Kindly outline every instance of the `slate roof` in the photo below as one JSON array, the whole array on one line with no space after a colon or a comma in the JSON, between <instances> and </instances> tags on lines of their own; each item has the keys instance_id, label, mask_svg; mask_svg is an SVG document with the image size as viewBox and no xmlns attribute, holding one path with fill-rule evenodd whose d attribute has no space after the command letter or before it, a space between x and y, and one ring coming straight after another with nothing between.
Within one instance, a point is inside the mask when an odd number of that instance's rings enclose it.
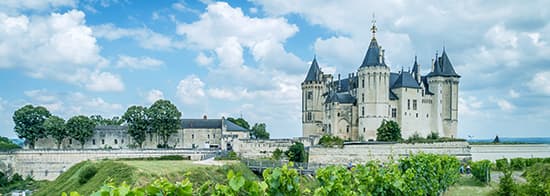
<instances>
[{"instance_id":1,"label":"slate roof","mask_svg":"<svg viewBox=\"0 0 550 196\"><path fill-rule=\"evenodd\" d=\"M396 94L395 96L395 92L394 94L390 89L389 91L389 99L392 100L397 100L398 98Z\"/></svg>"},{"instance_id":2,"label":"slate roof","mask_svg":"<svg viewBox=\"0 0 550 196\"><path fill-rule=\"evenodd\" d=\"M356 89L358 84L357 81L358 80L357 76L354 76L354 77L342 79L339 81L333 81L333 85L337 87L340 85L338 92L346 92L352 89Z\"/></svg>"},{"instance_id":3,"label":"slate roof","mask_svg":"<svg viewBox=\"0 0 550 196\"><path fill-rule=\"evenodd\" d=\"M227 131L231 131L244 132L248 132L250 131L246 129L228 120L225 120L226 128L227 126Z\"/></svg>"},{"instance_id":4,"label":"slate roof","mask_svg":"<svg viewBox=\"0 0 550 196\"><path fill-rule=\"evenodd\" d=\"M316 58L314 58L311 65L309 70L304 81L305 82L316 81L320 81L321 78L320 77L322 72L321 71L317 62Z\"/></svg>"},{"instance_id":5,"label":"slate roof","mask_svg":"<svg viewBox=\"0 0 550 196\"><path fill-rule=\"evenodd\" d=\"M222 123L221 119L182 119L181 122L181 128L187 129L192 128L201 128L210 129L221 128L222 124Z\"/></svg>"},{"instance_id":6,"label":"slate roof","mask_svg":"<svg viewBox=\"0 0 550 196\"><path fill-rule=\"evenodd\" d=\"M415 60L413 65L413 69L412 69L411 73L417 73L419 70L419 66L417 62L417 58L415 55Z\"/></svg>"},{"instance_id":7,"label":"slate roof","mask_svg":"<svg viewBox=\"0 0 550 196\"><path fill-rule=\"evenodd\" d=\"M392 89L395 88L400 88L404 87L409 88L421 88L416 80L413 78L411 73L409 72L402 71L399 75L397 79L391 87Z\"/></svg>"},{"instance_id":8,"label":"slate roof","mask_svg":"<svg viewBox=\"0 0 550 196\"><path fill-rule=\"evenodd\" d=\"M351 104L355 103L356 99L352 95L347 92L342 92L338 93L334 92L330 92L325 100L325 103L334 103L332 102L341 103L347 103Z\"/></svg>"},{"instance_id":9,"label":"slate roof","mask_svg":"<svg viewBox=\"0 0 550 196\"><path fill-rule=\"evenodd\" d=\"M441 57L437 57L434 63L434 69L427 75L428 77L437 76L457 77L461 77L455 71L444 49Z\"/></svg>"},{"instance_id":10,"label":"slate roof","mask_svg":"<svg viewBox=\"0 0 550 196\"><path fill-rule=\"evenodd\" d=\"M363 61L360 67L375 66L385 66L385 63L380 61L380 48L377 42L377 40L373 37L371 40L370 44Z\"/></svg>"},{"instance_id":11,"label":"slate roof","mask_svg":"<svg viewBox=\"0 0 550 196\"><path fill-rule=\"evenodd\" d=\"M429 77L425 76L422 76L421 78L422 82L423 86L424 84L425 94L432 95L434 94L430 91L429 90L429 84L427 78Z\"/></svg>"}]
</instances>

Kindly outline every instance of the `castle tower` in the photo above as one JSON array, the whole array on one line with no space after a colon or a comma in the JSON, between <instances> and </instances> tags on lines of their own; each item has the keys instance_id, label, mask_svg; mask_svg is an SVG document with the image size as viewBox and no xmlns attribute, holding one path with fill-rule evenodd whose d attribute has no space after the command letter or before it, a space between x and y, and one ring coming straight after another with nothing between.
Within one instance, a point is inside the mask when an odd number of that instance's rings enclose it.
<instances>
[{"instance_id":1,"label":"castle tower","mask_svg":"<svg viewBox=\"0 0 550 196\"><path fill-rule=\"evenodd\" d=\"M312 135L322 135L323 131L323 94L324 90L323 73L320 69L317 62L315 56L304 81L301 85L302 91L302 124L303 136L306 137Z\"/></svg>"},{"instance_id":2,"label":"castle tower","mask_svg":"<svg viewBox=\"0 0 550 196\"><path fill-rule=\"evenodd\" d=\"M384 61L384 51L378 44L375 35L377 30L374 19L371 30L373 35L366 54L361 66L358 68L358 77L357 100L359 121L358 132L359 137L365 140L376 139L376 130L381 124L382 120L388 118L389 104L389 82L390 70Z\"/></svg>"},{"instance_id":3,"label":"castle tower","mask_svg":"<svg viewBox=\"0 0 550 196\"><path fill-rule=\"evenodd\" d=\"M458 120L458 88L460 75L456 73L446 53L444 48L441 57L436 57L432 70L427 76L430 89L430 91L435 94L433 102L434 102L432 110L434 115L440 115L436 118L432 118L436 121L432 123L432 127L437 129L443 137L456 137Z\"/></svg>"}]
</instances>

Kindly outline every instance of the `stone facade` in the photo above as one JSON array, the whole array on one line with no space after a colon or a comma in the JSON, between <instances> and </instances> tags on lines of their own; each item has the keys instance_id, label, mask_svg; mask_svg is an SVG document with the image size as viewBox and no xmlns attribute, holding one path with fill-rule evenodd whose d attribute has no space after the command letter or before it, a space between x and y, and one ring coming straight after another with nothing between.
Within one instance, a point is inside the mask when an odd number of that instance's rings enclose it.
<instances>
[{"instance_id":1,"label":"stone facade","mask_svg":"<svg viewBox=\"0 0 550 196\"><path fill-rule=\"evenodd\" d=\"M455 71L444 48L442 55L436 54L436 58L431 62L431 71L426 75L421 74L420 65L415 57L412 70L402 70L396 73L391 72L385 61L384 51L375 38L375 26L373 26L373 36L363 62L355 73L348 74L347 78L325 74L320 69L315 57L302 85L302 128L304 137L315 135L334 135L346 139L357 141L376 140L376 130L381 124L383 120L394 120L400 125L403 138L407 138L416 133L424 137L433 132L437 133L442 137L456 137L458 120L458 100L459 76Z\"/></svg>"},{"instance_id":2,"label":"stone facade","mask_svg":"<svg viewBox=\"0 0 550 196\"><path fill-rule=\"evenodd\" d=\"M377 160L384 162L389 160L392 158L396 161L399 157L421 152L426 153L451 155L463 160L467 160L471 159L471 154L469 144L466 142L444 142L440 143L421 144L423 143L411 144L398 143L392 144L385 143L379 144L375 144L371 143L365 144L346 145L342 148L329 148L317 146L313 146L309 148L309 164L347 164L351 162L355 164L363 164L368 161Z\"/></svg>"},{"instance_id":3,"label":"stone facade","mask_svg":"<svg viewBox=\"0 0 550 196\"><path fill-rule=\"evenodd\" d=\"M180 129L170 137L168 143L169 147L174 148L188 149L195 148L217 148L225 149L229 146L232 146L232 140L225 139L227 135L240 139L249 139L249 131L225 119L183 119ZM83 147L85 149L121 149L138 148L138 147L127 132L127 126L96 126L93 136L87 140ZM143 148L148 149L156 149L158 144L162 143L159 137L154 134L147 134L146 138L143 144ZM56 149L57 147L53 138L44 138L38 140L35 145L35 149ZM77 141L71 138L67 138L62 142L61 149L81 149L81 144Z\"/></svg>"}]
</instances>

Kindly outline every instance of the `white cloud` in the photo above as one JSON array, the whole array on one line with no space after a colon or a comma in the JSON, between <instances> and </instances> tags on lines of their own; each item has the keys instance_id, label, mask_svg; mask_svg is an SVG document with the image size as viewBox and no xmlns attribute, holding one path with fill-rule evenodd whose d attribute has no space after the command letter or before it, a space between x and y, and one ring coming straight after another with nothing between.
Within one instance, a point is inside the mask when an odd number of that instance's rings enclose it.
<instances>
[{"instance_id":1,"label":"white cloud","mask_svg":"<svg viewBox=\"0 0 550 196\"><path fill-rule=\"evenodd\" d=\"M542 94L550 96L550 71L548 71L544 72L536 73L533 77L533 78L529 83L528 85L533 92Z\"/></svg>"},{"instance_id":2,"label":"white cloud","mask_svg":"<svg viewBox=\"0 0 550 196\"><path fill-rule=\"evenodd\" d=\"M498 99L497 101L496 99L497 104L500 108L501 110L508 111L515 109L515 106L511 103L506 100L502 99Z\"/></svg>"},{"instance_id":3,"label":"white cloud","mask_svg":"<svg viewBox=\"0 0 550 196\"><path fill-rule=\"evenodd\" d=\"M4 105L7 105L7 101L5 101L1 96L0 98L0 112L4 110Z\"/></svg>"},{"instance_id":4,"label":"white cloud","mask_svg":"<svg viewBox=\"0 0 550 196\"><path fill-rule=\"evenodd\" d=\"M21 67L23 71L33 78L54 79L81 86L86 86L89 90L100 91L108 91L112 90L119 91L124 88L119 76L113 74L108 72L101 72L100 69L108 65L108 61L100 55L100 48L97 44L95 38L92 34L92 30L85 23L85 14L77 10L72 10L65 13L53 13L48 16L34 16L30 18L24 15L14 16L9 16L0 12L0 68Z\"/></svg>"},{"instance_id":5,"label":"white cloud","mask_svg":"<svg viewBox=\"0 0 550 196\"><path fill-rule=\"evenodd\" d=\"M157 89L152 89L146 94L146 98L147 102L152 104L153 103L158 100L163 99L164 99L164 97L163 92Z\"/></svg>"},{"instance_id":6,"label":"white cloud","mask_svg":"<svg viewBox=\"0 0 550 196\"><path fill-rule=\"evenodd\" d=\"M123 91L124 89L124 85L121 79L118 75L107 72L97 72L97 71L91 74L90 81L86 84L86 88L93 91Z\"/></svg>"},{"instance_id":7,"label":"white cloud","mask_svg":"<svg viewBox=\"0 0 550 196\"><path fill-rule=\"evenodd\" d=\"M483 102L476 97L474 96L469 96L467 97L459 97L458 102L458 106L459 114L466 116L473 116L481 114L481 107L483 106Z\"/></svg>"},{"instance_id":8,"label":"white cloud","mask_svg":"<svg viewBox=\"0 0 550 196\"><path fill-rule=\"evenodd\" d=\"M143 69L154 69L158 68L163 65L164 65L164 62L160 60L153 58L145 56L139 57L135 57L124 55L119 55L118 58L118 62L117 60L116 66L120 68Z\"/></svg>"},{"instance_id":9,"label":"white cloud","mask_svg":"<svg viewBox=\"0 0 550 196\"><path fill-rule=\"evenodd\" d=\"M520 93L519 93L513 89L510 89L508 93L511 98L518 98L520 97Z\"/></svg>"},{"instance_id":10,"label":"white cloud","mask_svg":"<svg viewBox=\"0 0 550 196\"><path fill-rule=\"evenodd\" d=\"M93 29L93 34L99 38L103 38L109 40L115 40L127 37L131 38L137 42L142 48L154 50L162 50L178 48L182 48L184 45L180 42L171 38L171 37L155 32L148 28L121 28L117 27L113 24L109 23L110 24L104 24L92 27Z\"/></svg>"},{"instance_id":11,"label":"white cloud","mask_svg":"<svg viewBox=\"0 0 550 196\"><path fill-rule=\"evenodd\" d=\"M182 103L187 104L194 104L199 102L205 95L204 88L205 84L198 77L194 75L189 75L191 76L188 76L184 79L180 81L177 87L176 95L180 100Z\"/></svg>"},{"instance_id":12,"label":"white cloud","mask_svg":"<svg viewBox=\"0 0 550 196\"><path fill-rule=\"evenodd\" d=\"M250 99L256 96L255 95L250 93L249 93L247 89L243 89L217 88L212 88L207 91L209 96L217 99L235 101L237 100Z\"/></svg>"},{"instance_id":13,"label":"white cloud","mask_svg":"<svg viewBox=\"0 0 550 196\"><path fill-rule=\"evenodd\" d=\"M502 24L497 24L488 30L485 35L486 39L490 40L492 43L499 47L504 48L508 47L517 48L518 46L518 38L515 32L507 30Z\"/></svg>"},{"instance_id":14,"label":"white cloud","mask_svg":"<svg viewBox=\"0 0 550 196\"><path fill-rule=\"evenodd\" d=\"M245 16L240 8L233 8L228 4L224 2L216 2L208 5L207 12L200 15L200 20L189 24L179 24L177 27L177 33L185 36L190 43L196 45L200 48L205 49L213 49L219 47L220 43L225 43L228 38L234 37L235 41L248 47L252 46L260 41L267 40L274 40L280 42L295 34L298 30L297 26L288 24L285 18L252 18Z\"/></svg>"},{"instance_id":15,"label":"white cloud","mask_svg":"<svg viewBox=\"0 0 550 196\"><path fill-rule=\"evenodd\" d=\"M210 65L212 63L213 59L213 58L206 55L202 52L201 51L197 57L196 57L195 61L200 65Z\"/></svg>"},{"instance_id":16,"label":"white cloud","mask_svg":"<svg viewBox=\"0 0 550 196\"><path fill-rule=\"evenodd\" d=\"M30 104L44 106L54 115L58 115L67 119L76 115L88 115L86 116L97 114L104 116L111 116L116 115L120 116L123 109L121 104L107 102L102 97L91 97L79 92L54 92L44 89L33 90L25 91L25 95L29 98L23 103L20 103L20 105Z\"/></svg>"},{"instance_id":17,"label":"white cloud","mask_svg":"<svg viewBox=\"0 0 550 196\"><path fill-rule=\"evenodd\" d=\"M17 12L23 10L33 10L37 11L46 10L58 7L62 7L66 6L69 7L73 7L77 4L75 0L40 0L36 1L30 0L3 0L1 1L0 2L0 11L15 12Z\"/></svg>"}]
</instances>

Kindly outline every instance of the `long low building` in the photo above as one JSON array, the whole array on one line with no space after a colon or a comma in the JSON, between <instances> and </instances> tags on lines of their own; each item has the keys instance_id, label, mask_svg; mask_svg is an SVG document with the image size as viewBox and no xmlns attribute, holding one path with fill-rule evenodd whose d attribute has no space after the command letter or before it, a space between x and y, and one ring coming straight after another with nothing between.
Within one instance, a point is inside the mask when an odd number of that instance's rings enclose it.
<instances>
[{"instance_id":1,"label":"long low building","mask_svg":"<svg viewBox=\"0 0 550 196\"><path fill-rule=\"evenodd\" d=\"M185 148L189 149L198 148L206 148L231 149L234 141L238 139L248 139L250 131L224 118L218 119L208 119L206 116L202 119L182 119L180 129L170 137L168 144L169 148ZM128 126L111 125L105 126L95 126L94 135L84 143L84 149L123 149L140 148L128 133ZM163 141L155 134L147 134L146 138L143 144L143 148L149 149L156 148ZM35 145L35 149L56 149L57 146L53 138L48 137L38 140ZM61 149L81 149L81 144L76 140L68 137L61 144Z\"/></svg>"}]
</instances>

